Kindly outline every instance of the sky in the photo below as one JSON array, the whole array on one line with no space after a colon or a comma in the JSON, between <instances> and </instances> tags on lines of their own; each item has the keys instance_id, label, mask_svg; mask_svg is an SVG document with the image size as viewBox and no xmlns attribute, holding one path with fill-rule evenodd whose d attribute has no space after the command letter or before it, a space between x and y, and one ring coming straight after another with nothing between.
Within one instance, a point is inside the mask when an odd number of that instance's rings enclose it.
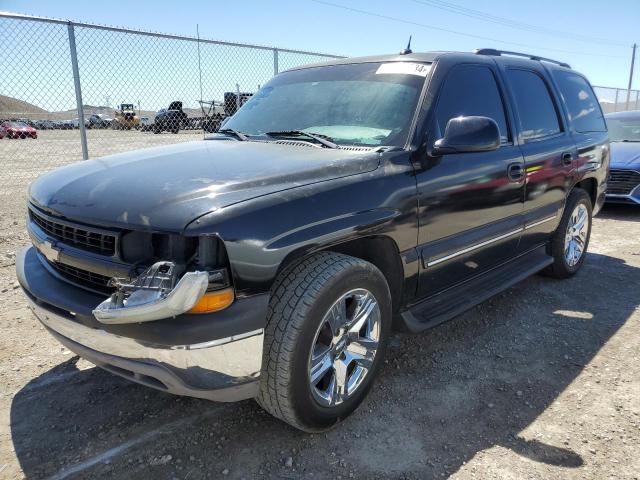
<instances>
[{"instance_id":1,"label":"sky","mask_svg":"<svg viewBox=\"0 0 640 480\"><path fill-rule=\"evenodd\" d=\"M273 0L258 0L166 2L143 0L129 1L0 0L0 10L167 33L195 35L198 23L201 37L206 38L354 56L396 52L405 47L409 35L413 36L413 51L446 50L471 51L479 46L527 52L564 61L588 76L593 85L626 88L629 76L632 43L640 41L640 0L538 0L534 2L510 0ZM251 90L264 76L245 76L236 81ZM86 68L98 69L94 56L87 51L83 60ZM640 87L640 61L636 61L634 87ZM261 56L254 61L264 66L271 61ZM143 73L142 66L133 66ZM216 64L212 55L211 68ZM105 97L102 91L95 96Z\"/></svg>"}]
</instances>

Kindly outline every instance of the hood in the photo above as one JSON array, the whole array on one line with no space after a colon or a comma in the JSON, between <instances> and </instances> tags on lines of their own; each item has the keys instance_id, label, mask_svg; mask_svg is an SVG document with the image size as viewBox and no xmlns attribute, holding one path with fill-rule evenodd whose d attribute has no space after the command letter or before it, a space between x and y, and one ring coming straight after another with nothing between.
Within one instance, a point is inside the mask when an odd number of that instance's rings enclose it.
<instances>
[{"instance_id":1,"label":"hood","mask_svg":"<svg viewBox=\"0 0 640 480\"><path fill-rule=\"evenodd\" d=\"M77 163L58 169L39 178L31 184L29 192L30 202L54 215L89 224L132 229L179 232L193 219L220 208L261 196L313 183L375 170L379 163L379 153L278 144L270 142L242 142L231 140L204 140L125 153Z\"/></svg>"},{"instance_id":2,"label":"hood","mask_svg":"<svg viewBox=\"0 0 640 480\"><path fill-rule=\"evenodd\" d=\"M610 142L611 159L610 168L632 168L640 170L640 142Z\"/></svg>"}]
</instances>

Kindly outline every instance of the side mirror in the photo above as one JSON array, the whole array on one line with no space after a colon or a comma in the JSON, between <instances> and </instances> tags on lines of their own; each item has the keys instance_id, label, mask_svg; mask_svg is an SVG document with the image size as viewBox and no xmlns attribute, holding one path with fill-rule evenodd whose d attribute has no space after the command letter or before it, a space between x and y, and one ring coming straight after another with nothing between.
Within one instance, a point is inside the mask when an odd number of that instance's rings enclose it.
<instances>
[{"instance_id":1,"label":"side mirror","mask_svg":"<svg viewBox=\"0 0 640 480\"><path fill-rule=\"evenodd\" d=\"M479 116L460 116L449 120L446 126L444 137L436 141L431 152L433 156L439 156L452 153L480 152L496 150L500 147L501 141L499 129L496 122L491 118Z\"/></svg>"}]
</instances>

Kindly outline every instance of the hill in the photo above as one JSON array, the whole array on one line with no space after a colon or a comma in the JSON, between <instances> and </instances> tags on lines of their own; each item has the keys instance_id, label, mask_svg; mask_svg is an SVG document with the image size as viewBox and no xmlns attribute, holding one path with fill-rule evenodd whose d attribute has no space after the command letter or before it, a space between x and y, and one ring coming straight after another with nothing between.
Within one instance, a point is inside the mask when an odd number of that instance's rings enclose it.
<instances>
[{"instance_id":1,"label":"hill","mask_svg":"<svg viewBox=\"0 0 640 480\"><path fill-rule=\"evenodd\" d=\"M41 108L27 102L3 95L0 95L0 115L5 116L11 116L11 114L27 114L48 113L47 111Z\"/></svg>"}]
</instances>

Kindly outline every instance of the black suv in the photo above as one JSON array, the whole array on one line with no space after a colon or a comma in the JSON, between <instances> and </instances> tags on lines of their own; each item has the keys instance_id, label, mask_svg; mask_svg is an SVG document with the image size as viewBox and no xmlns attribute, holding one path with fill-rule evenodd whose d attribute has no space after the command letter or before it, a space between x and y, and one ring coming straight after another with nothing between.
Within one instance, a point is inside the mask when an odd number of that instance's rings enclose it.
<instances>
[{"instance_id":1,"label":"black suv","mask_svg":"<svg viewBox=\"0 0 640 480\"><path fill-rule=\"evenodd\" d=\"M153 125L151 128L153 132L157 134L164 131L168 131L177 134L186 124L188 116L183 110L183 104L179 101L175 101L170 104L168 109L162 109L158 111L154 119Z\"/></svg>"},{"instance_id":2,"label":"black suv","mask_svg":"<svg viewBox=\"0 0 640 480\"><path fill-rule=\"evenodd\" d=\"M214 135L204 140L77 163L44 175L30 186L28 228L33 244L19 255L16 272L37 317L58 340L79 355L109 371L162 391L221 401L254 398L269 412L300 429L319 432L347 416L361 403L380 368L392 327L418 332L449 319L542 269L556 278L570 277L580 269L590 240L591 218L603 205L609 159L607 131L598 102L587 80L561 62L509 52L481 50L474 53L415 53L340 60L297 68L277 75L258 92Z\"/></svg>"}]
</instances>

